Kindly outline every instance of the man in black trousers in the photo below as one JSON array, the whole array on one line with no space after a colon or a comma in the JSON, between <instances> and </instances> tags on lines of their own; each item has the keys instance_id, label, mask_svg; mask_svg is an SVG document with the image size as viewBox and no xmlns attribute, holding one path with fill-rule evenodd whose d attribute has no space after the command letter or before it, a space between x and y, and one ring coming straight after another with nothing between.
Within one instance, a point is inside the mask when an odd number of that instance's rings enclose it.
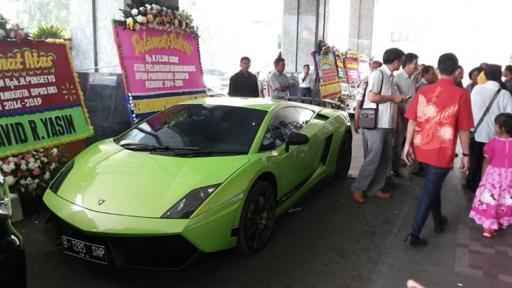
<instances>
[{"instance_id":1,"label":"man in black trousers","mask_svg":"<svg viewBox=\"0 0 512 288\"><path fill-rule=\"evenodd\" d=\"M257 77L249 71L251 61L249 57L244 56L240 60L240 71L236 73L230 78L228 95L238 97L259 97L259 93L258 82Z\"/></svg>"}]
</instances>

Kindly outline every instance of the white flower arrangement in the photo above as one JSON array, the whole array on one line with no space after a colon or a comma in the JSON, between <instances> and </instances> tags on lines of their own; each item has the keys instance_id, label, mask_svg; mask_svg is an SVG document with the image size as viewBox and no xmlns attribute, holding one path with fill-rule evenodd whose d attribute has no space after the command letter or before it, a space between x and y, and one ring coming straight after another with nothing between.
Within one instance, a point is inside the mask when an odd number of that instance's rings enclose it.
<instances>
[{"instance_id":1,"label":"white flower arrangement","mask_svg":"<svg viewBox=\"0 0 512 288\"><path fill-rule=\"evenodd\" d=\"M135 18L138 23L141 24L145 24L147 22L147 18L144 16L140 15Z\"/></svg>"},{"instance_id":2,"label":"white flower arrangement","mask_svg":"<svg viewBox=\"0 0 512 288\"><path fill-rule=\"evenodd\" d=\"M9 187L11 192L17 193L19 195L25 195L30 193L30 196L36 196L40 195L45 191L64 163L63 159L60 154L57 148L43 150L41 149L5 159L0 161L0 170L5 177L5 182Z\"/></svg>"},{"instance_id":3,"label":"white flower arrangement","mask_svg":"<svg viewBox=\"0 0 512 288\"><path fill-rule=\"evenodd\" d=\"M130 9L122 10L124 18L121 22L124 24L127 29L136 30L146 26L152 28L160 30L165 30L171 32L177 32L188 33L196 37L198 36L198 27L193 24L193 19L191 15L185 11L159 5L155 4L146 4L140 7L130 6Z\"/></svg>"}]
</instances>

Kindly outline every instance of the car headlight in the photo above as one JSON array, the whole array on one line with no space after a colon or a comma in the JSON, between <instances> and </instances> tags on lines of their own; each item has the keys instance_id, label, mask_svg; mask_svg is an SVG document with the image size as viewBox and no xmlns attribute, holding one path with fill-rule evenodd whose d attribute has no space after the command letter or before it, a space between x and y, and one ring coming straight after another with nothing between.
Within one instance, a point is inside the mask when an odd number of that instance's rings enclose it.
<instances>
[{"instance_id":1,"label":"car headlight","mask_svg":"<svg viewBox=\"0 0 512 288\"><path fill-rule=\"evenodd\" d=\"M190 192L166 212L162 216L162 218L175 219L185 219L189 218L206 199L218 188L220 184L215 184L217 185L213 185L197 189Z\"/></svg>"},{"instance_id":2,"label":"car headlight","mask_svg":"<svg viewBox=\"0 0 512 288\"><path fill-rule=\"evenodd\" d=\"M12 212L7 185L5 183L4 178L1 174L0 177L0 218L8 218L11 216Z\"/></svg>"},{"instance_id":3,"label":"car headlight","mask_svg":"<svg viewBox=\"0 0 512 288\"><path fill-rule=\"evenodd\" d=\"M67 164L53 181L49 187L50 190L55 193L58 193L58 191L73 168L74 166L74 161L72 161Z\"/></svg>"}]
</instances>

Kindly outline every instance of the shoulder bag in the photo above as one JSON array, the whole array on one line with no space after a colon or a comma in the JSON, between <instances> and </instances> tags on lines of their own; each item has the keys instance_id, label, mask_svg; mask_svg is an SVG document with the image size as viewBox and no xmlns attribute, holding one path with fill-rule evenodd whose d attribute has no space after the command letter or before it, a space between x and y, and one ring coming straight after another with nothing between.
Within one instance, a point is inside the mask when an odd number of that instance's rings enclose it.
<instances>
[{"instance_id":1,"label":"shoulder bag","mask_svg":"<svg viewBox=\"0 0 512 288\"><path fill-rule=\"evenodd\" d=\"M368 83L363 94L363 97L360 105L360 127L364 129L373 129L377 128L378 120L378 115L379 105L377 102L376 107L377 108L363 108L364 106L367 90L369 83ZM381 94L383 86L384 78L384 73L380 70L379 70L382 75L381 87L380 88L379 94Z\"/></svg>"}]
</instances>

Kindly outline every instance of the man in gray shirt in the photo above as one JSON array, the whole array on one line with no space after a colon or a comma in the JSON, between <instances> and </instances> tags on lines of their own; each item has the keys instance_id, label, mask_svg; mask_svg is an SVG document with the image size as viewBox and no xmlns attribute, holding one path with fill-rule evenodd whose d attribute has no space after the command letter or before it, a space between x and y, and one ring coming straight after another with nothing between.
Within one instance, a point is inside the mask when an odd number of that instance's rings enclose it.
<instances>
[{"instance_id":1,"label":"man in gray shirt","mask_svg":"<svg viewBox=\"0 0 512 288\"><path fill-rule=\"evenodd\" d=\"M391 156L392 148L393 132L395 121L396 104L404 102L406 98L398 93L395 86L393 72L399 70L404 55L403 51L397 48L392 48L385 51L383 57L383 61L384 65L372 74L367 91L367 96L363 108L378 107L377 129L366 129L365 133L368 143L367 154L362 165L357 178L351 188L354 201L361 203L365 202L364 196L376 196L383 199L391 198L391 194L381 190L384 186L387 175L391 167Z\"/></svg>"},{"instance_id":2,"label":"man in gray shirt","mask_svg":"<svg viewBox=\"0 0 512 288\"><path fill-rule=\"evenodd\" d=\"M404 115L413 96L414 97L416 93L417 78L414 76L418 69L418 56L413 53L406 53L402 62L402 70L395 76L395 82L399 93L407 98L407 102L398 105L397 124L396 126L393 144L393 153L391 174L396 177L400 177L399 171L401 159L401 153L405 139L407 125L407 121L404 116Z\"/></svg>"},{"instance_id":3,"label":"man in gray shirt","mask_svg":"<svg viewBox=\"0 0 512 288\"><path fill-rule=\"evenodd\" d=\"M284 73L285 67L285 60L281 57L280 53L279 56L274 60L275 71L270 74L269 78L269 82L271 89L271 99L284 99L289 96L289 89L295 85L289 77Z\"/></svg>"}]
</instances>

